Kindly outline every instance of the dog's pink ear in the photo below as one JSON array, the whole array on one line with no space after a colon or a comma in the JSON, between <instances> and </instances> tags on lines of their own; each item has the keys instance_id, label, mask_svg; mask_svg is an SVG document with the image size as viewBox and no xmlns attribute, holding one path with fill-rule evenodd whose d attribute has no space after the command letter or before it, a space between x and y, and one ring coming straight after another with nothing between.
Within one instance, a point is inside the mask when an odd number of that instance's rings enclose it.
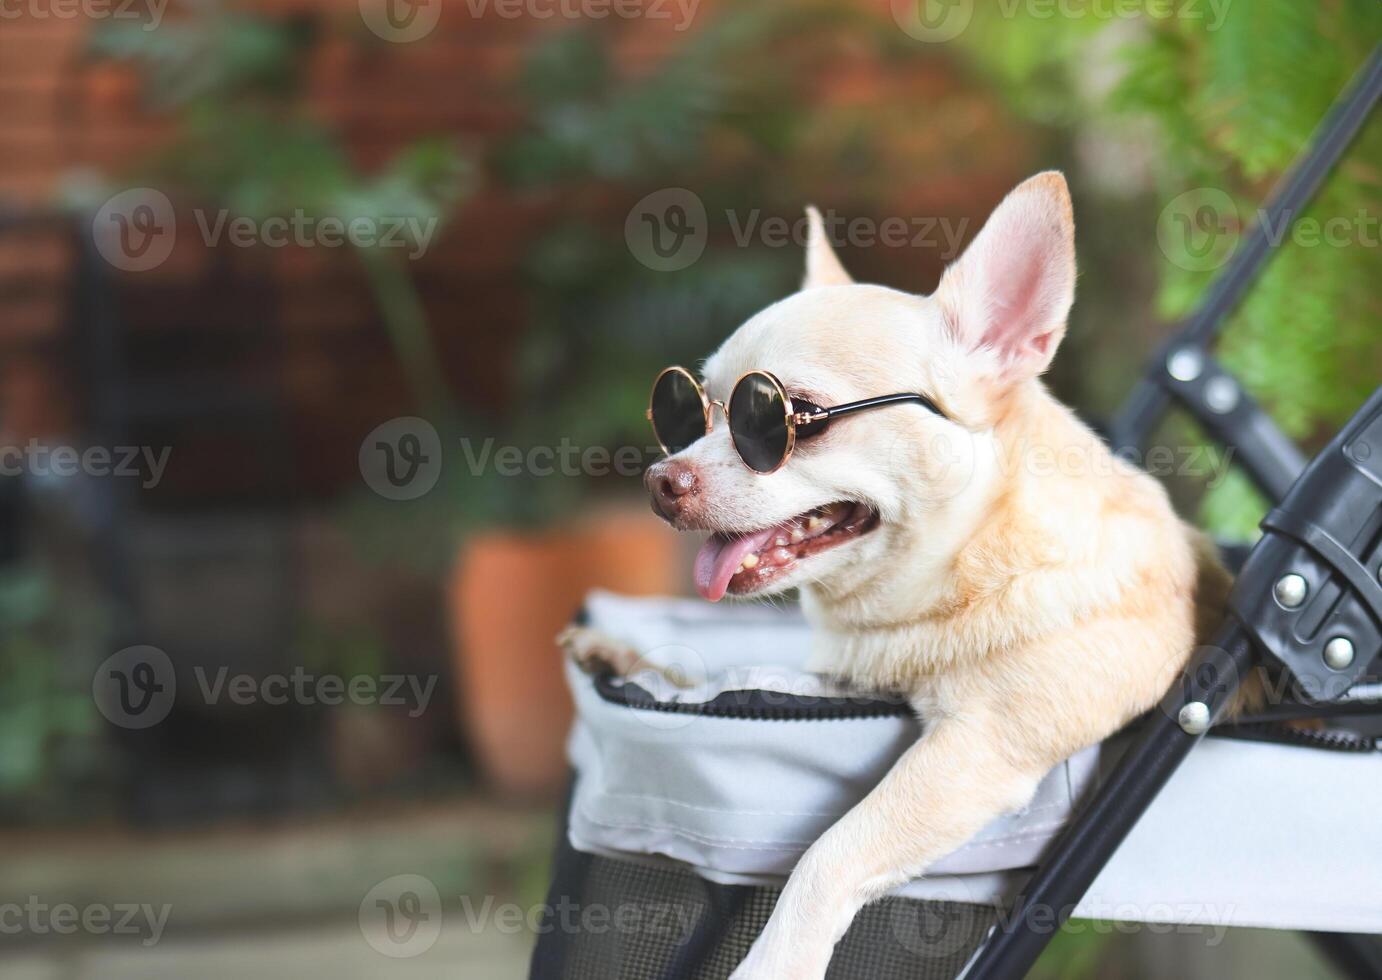
<instances>
[{"instance_id":1,"label":"dog's pink ear","mask_svg":"<svg viewBox=\"0 0 1382 980\"><path fill-rule=\"evenodd\" d=\"M936 293L951 331L970 349L988 348L997 356L1001 379L1014 382L1033 377L1046 370L1065 331L1066 318L1073 301L1075 274L1073 211L1066 180L1060 172L1048 171L1024 181L1002 201L960 259L947 270Z\"/></svg>"},{"instance_id":2,"label":"dog's pink ear","mask_svg":"<svg viewBox=\"0 0 1382 980\"><path fill-rule=\"evenodd\" d=\"M806 270L802 288L809 289L824 286L853 284L853 280L841 265L828 239L820 213L814 206L808 206L806 210L808 222L808 239L806 253Z\"/></svg>"}]
</instances>

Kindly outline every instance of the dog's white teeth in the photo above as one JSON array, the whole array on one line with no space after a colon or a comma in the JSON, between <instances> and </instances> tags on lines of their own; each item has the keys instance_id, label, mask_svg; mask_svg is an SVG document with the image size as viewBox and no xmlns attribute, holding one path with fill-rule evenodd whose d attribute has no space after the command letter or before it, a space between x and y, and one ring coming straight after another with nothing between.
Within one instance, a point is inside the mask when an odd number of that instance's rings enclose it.
<instances>
[{"instance_id":1,"label":"dog's white teeth","mask_svg":"<svg viewBox=\"0 0 1382 980\"><path fill-rule=\"evenodd\" d=\"M778 547L783 547L787 546L788 542L788 538L784 536L777 536L774 543Z\"/></svg>"},{"instance_id":2,"label":"dog's white teeth","mask_svg":"<svg viewBox=\"0 0 1382 980\"><path fill-rule=\"evenodd\" d=\"M808 521L808 529L814 531L819 529L823 526L824 522L819 516L812 515Z\"/></svg>"},{"instance_id":3,"label":"dog's white teeth","mask_svg":"<svg viewBox=\"0 0 1382 980\"><path fill-rule=\"evenodd\" d=\"M751 569L758 565L759 561L758 555L751 553L743 558L740 564L740 569Z\"/></svg>"},{"instance_id":4,"label":"dog's white teeth","mask_svg":"<svg viewBox=\"0 0 1382 980\"><path fill-rule=\"evenodd\" d=\"M768 555L769 560L774 564L781 565L785 564L793 560L793 553L789 550L785 548L777 548Z\"/></svg>"},{"instance_id":5,"label":"dog's white teeth","mask_svg":"<svg viewBox=\"0 0 1382 980\"><path fill-rule=\"evenodd\" d=\"M799 543L805 539L805 534L800 527L794 527L791 532L790 539L792 543ZM779 544L785 543L779 539Z\"/></svg>"}]
</instances>

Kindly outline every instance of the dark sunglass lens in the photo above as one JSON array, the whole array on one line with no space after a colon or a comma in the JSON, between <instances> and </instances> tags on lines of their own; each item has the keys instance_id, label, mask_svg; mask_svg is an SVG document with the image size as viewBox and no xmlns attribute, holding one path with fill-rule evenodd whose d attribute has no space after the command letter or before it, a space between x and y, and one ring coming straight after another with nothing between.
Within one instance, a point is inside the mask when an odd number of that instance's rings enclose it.
<instances>
[{"instance_id":1,"label":"dark sunglass lens","mask_svg":"<svg viewBox=\"0 0 1382 980\"><path fill-rule=\"evenodd\" d=\"M651 404L654 431L659 441L670 455L681 451L706 434L706 418L699 391L690 377L681 371L668 371L659 378L654 387Z\"/></svg>"},{"instance_id":2,"label":"dark sunglass lens","mask_svg":"<svg viewBox=\"0 0 1382 980\"><path fill-rule=\"evenodd\" d=\"M751 373L742 378L732 393L729 408L731 434L736 448L743 460L754 470L763 473L770 472L780 465L786 456L789 438L784 397L778 386L768 377L760 373Z\"/></svg>"}]
</instances>

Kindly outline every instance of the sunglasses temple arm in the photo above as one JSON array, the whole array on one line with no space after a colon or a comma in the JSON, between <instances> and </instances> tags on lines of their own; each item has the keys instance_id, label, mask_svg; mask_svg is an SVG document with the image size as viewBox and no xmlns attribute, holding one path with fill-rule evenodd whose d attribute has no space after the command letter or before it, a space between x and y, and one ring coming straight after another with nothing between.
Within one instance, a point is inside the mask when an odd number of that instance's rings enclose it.
<instances>
[{"instance_id":1,"label":"sunglasses temple arm","mask_svg":"<svg viewBox=\"0 0 1382 980\"><path fill-rule=\"evenodd\" d=\"M947 417L928 397L914 393L900 393L856 401L828 408L819 409L815 414L825 413L824 418L814 418L810 424L816 424L855 412L904 403L917 403L943 418Z\"/></svg>"}]
</instances>

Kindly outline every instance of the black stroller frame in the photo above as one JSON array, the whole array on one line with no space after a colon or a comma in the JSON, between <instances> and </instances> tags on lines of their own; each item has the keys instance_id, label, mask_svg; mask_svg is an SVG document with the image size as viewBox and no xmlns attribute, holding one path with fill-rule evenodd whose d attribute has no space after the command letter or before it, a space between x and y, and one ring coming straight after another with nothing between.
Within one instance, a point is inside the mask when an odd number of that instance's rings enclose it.
<instances>
[{"instance_id":1,"label":"black stroller frame","mask_svg":"<svg viewBox=\"0 0 1382 980\"><path fill-rule=\"evenodd\" d=\"M1269 231L1299 216L1362 127L1382 94L1382 50L1379 45L1321 126L1304 156L1281 183L1198 309L1160 350L1106 434L1114 449L1132 453L1144 445L1171 407L1183 407L1219 442L1234 449L1236 459L1275 506L1261 523L1263 536L1241 560L1225 621L1213 643L1196 651L1187 670L1159 706L1130 728L1131 743L1112 771L1044 855L1009 910L995 919L957 974L967 980L1007 980L1025 975L1178 767L1205 734L1286 740L1345 750L1372 750L1376 740L1287 729L1280 722L1308 717L1382 715L1382 701L1349 693L1363 680L1376 682L1382 647L1382 386L1308 466L1301 453L1209 351L1219 332L1273 252ZM1375 937L1315 933L1319 946L1346 975L1382 977L1382 946ZM1291 697L1226 726L1218 723L1244 681L1256 671L1286 680ZM558 939L545 934L535 950L531 976L536 979L568 976ZM717 975L697 965L697 943L648 975L672 980ZM557 880L552 901L571 901L563 883L576 856L559 841Z\"/></svg>"}]
</instances>

